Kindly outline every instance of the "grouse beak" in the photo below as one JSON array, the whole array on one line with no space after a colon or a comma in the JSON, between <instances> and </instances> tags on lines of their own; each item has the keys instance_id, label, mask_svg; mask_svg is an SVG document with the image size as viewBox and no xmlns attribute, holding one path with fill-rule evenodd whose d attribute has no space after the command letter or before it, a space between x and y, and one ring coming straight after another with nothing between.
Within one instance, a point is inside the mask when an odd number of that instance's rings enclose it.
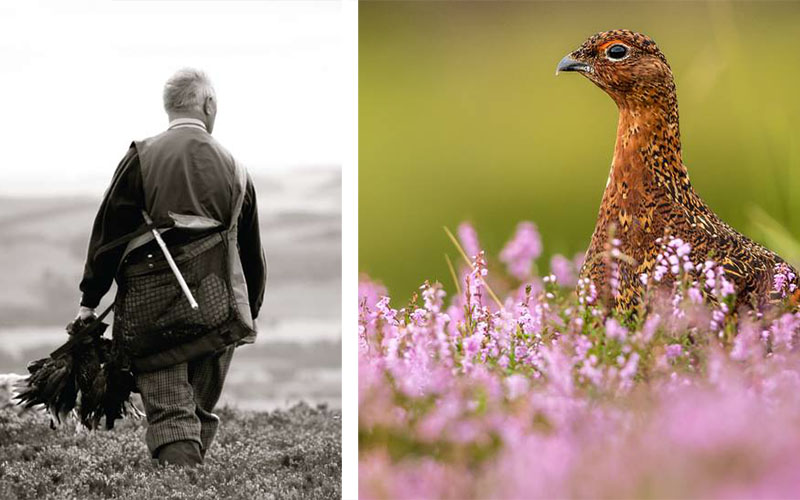
<instances>
[{"instance_id":1,"label":"grouse beak","mask_svg":"<svg viewBox=\"0 0 800 500\"><path fill-rule=\"evenodd\" d=\"M577 60L572 57L572 54L569 54L559 61L556 71L556 76L561 72L575 71L580 72L592 72L593 70L592 66L587 63Z\"/></svg>"}]
</instances>

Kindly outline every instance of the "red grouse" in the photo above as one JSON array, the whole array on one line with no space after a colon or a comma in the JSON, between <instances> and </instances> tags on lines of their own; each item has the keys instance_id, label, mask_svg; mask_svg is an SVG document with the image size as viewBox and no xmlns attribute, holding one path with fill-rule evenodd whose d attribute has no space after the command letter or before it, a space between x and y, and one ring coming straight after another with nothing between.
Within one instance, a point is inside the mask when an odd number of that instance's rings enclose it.
<instances>
[{"instance_id":1,"label":"red grouse","mask_svg":"<svg viewBox=\"0 0 800 500\"><path fill-rule=\"evenodd\" d=\"M713 213L692 187L682 158L676 89L669 63L652 39L645 35L627 30L614 30L596 34L559 62L557 72L571 71L580 73L608 94L618 106L619 116L616 140L611 169L581 276L590 279L604 291L609 302L619 310L628 310L640 301L644 288L639 275L651 273L661 248L658 239L669 235L691 244L691 261L702 262L710 257L722 266L736 290L736 305L760 306L775 298L773 281L777 269L783 269L796 289L798 273L774 253L739 233ZM604 257L611 234L619 241L619 251L632 258L633 262L619 262L619 290L616 296L609 297L610 266Z\"/></svg>"}]
</instances>

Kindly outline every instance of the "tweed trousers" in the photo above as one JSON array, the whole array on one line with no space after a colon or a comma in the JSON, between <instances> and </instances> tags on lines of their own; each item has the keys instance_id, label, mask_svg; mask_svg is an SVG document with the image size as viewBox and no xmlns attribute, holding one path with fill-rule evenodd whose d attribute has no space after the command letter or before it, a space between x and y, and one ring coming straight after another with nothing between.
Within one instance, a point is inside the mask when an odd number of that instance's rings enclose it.
<instances>
[{"instance_id":1,"label":"tweed trousers","mask_svg":"<svg viewBox=\"0 0 800 500\"><path fill-rule=\"evenodd\" d=\"M176 441L189 440L200 444L203 455L207 451L214 439L219 423L219 417L212 412L219 399L235 346L230 346L221 351L204 357L151 372L140 373L135 376L136 384L142 399L148 424L145 440L151 455L155 457L159 447Z\"/></svg>"}]
</instances>

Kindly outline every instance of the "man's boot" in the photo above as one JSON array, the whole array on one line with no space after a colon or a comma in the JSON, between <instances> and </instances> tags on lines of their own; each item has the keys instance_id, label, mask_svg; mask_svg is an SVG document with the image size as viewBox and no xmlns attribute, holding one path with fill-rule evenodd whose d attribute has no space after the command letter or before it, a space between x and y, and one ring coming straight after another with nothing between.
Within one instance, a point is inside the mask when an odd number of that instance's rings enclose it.
<instances>
[{"instance_id":1,"label":"man's boot","mask_svg":"<svg viewBox=\"0 0 800 500\"><path fill-rule=\"evenodd\" d=\"M157 460L160 465L170 464L182 466L195 466L203 463L203 458L201 453L200 446L197 442L188 440L183 440L166 444L160 447L157 451Z\"/></svg>"}]
</instances>

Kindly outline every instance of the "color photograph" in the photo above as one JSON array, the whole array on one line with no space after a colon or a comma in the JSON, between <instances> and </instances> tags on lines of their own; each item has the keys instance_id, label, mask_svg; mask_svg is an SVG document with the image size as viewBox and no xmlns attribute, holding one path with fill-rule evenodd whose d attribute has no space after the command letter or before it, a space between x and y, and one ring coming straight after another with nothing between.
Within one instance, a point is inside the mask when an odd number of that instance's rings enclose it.
<instances>
[{"instance_id":1,"label":"color photograph","mask_svg":"<svg viewBox=\"0 0 800 500\"><path fill-rule=\"evenodd\" d=\"M358 480L361 499L684 498L796 498L800 491L798 368L800 229L800 115L795 48L800 42L800 3L784 2L364 2L359 5Z\"/></svg>"}]
</instances>

